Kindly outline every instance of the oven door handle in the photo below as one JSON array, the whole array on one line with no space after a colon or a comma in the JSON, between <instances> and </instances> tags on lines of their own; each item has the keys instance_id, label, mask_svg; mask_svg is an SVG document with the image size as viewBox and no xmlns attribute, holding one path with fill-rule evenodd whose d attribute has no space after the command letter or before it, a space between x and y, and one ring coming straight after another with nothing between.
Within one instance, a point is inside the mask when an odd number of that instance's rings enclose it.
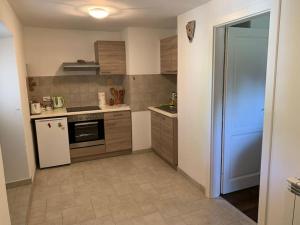
<instances>
[{"instance_id":1,"label":"oven door handle","mask_svg":"<svg viewBox=\"0 0 300 225\"><path fill-rule=\"evenodd\" d=\"M93 125L98 125L98 122L86 122L84 123L75 123L75 126L80 126Z\"/></svg>"},{"instance_id":2,"label":"oven door handle","mask_svg":"<svg viewBox=\"0 0 300 225\"><path fill-rule=\"evenodd\" d=\"M79 134L81 135L77 135L74 137L79 138L85 137L96 136L93 134Z\"/></svg>"}]
</instances>

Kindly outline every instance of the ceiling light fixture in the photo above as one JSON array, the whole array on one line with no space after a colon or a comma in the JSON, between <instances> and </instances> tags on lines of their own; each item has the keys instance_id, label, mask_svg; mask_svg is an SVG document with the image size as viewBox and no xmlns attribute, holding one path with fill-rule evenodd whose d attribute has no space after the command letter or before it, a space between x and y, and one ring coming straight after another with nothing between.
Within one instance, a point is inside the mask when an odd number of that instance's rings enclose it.
<instances>
[{"instance_id":1,"label":"ceiling light fixture","mask_svg":"<svg viewBox=\"0 0 300 225\"><path fill-rule=\"evenodd\" d=\"M93 17L97 19L102 19L108 16L109 14L109 12L104 9L100 8L91 8L93 9L89 9L89 14Z\"/></svg>"}]
</instances>

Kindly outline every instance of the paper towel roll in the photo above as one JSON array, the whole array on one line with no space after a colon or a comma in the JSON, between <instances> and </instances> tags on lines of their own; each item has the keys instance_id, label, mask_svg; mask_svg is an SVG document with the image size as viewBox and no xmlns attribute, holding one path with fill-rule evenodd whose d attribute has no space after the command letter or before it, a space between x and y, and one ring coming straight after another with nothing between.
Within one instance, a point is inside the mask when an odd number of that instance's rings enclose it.
<instances>
[{"instance_id":1,"label":"paper towel roll","mask_svg":"<svg viewBox=\"0 0 300 225\"><path fill-rule=\"evenodd\" d=\"M105 92L99 92L98 95L99 106L102 107L100 106L105 106L106 104L106 97Z\"/></svg>"}]
</instances>

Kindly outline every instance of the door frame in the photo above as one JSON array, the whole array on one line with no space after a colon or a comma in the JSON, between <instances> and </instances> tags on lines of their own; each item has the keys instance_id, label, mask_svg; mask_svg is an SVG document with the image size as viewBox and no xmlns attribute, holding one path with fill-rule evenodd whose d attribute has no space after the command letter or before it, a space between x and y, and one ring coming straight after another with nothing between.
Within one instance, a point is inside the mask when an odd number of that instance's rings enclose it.
<instances>
[{"instance_id":1,"label":"door frame","mask_svg":"<svg viewBox=\"0 0 300 225\"><path fill-rule=\"evenodd\" d=\"M223 65L223 72L220 77L219 73L221 64L217 65L216 43L218 39L217 32L223 28L225 33L225 26L234 24L237 22L239 23L254 17L266 14L270 14L269 43L266 81L265 108L263 134L261 169L260 189L259 208L259 213L258 224L262 225L266 224L267 214L268 198L269 180L271 157L272 137L273 125L274 103L275 95L277 58L278 56L278 44L280 25L281 0L279 0L272 9L260 11L237 19L220 23L213 26L213 54L212 63L213 67L212 76L212 88L211 111L211 129L210 152L210 161L209 190L207 190L209 197L216 198L220 196L221 192L222 145L222 132L223 124L220 124L220 115L223 116L223 111L217 111L222 107L223 109L223 86L219 83L223 84L224 68L224 62ZM224 47L225 45L225 38L224 40ZM222 105L220 107L220 101ZM220 100L221 95L222 99Z\"/></svg>"}]
</instances>

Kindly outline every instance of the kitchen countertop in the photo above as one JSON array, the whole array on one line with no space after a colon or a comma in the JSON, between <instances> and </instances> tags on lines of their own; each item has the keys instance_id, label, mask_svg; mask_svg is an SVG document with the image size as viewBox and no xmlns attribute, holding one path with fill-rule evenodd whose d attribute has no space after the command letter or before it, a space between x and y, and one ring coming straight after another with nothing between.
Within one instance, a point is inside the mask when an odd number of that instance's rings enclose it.
<instances>
[{"instance_id":1,"label":"kitchen countertop","mask_svg":"<svg viewBox=\"0 0 300 225\"><path fill-rule=\"evenodd\" d=\"M116 106L107 106L103 107L99 110L84 111L74 112L67 112L66 108L56 109L55 109L51 111L45 111L40 114L36 115L31 115L30 118L33 119L38 119L56 117L61 117L73 115L89 114L98 113L113 112L122 111L126 111L131 110L129 106L127 105L118 105Z\"/></svg>"},{"instance_id":2,"label":"kitchen countertop","mask_svg":"<svg viewBox=\"0 0 300 225\"><path fill-rule=\"evenodd\" d=\"M156 112L171 118L177 118L177 113L175 114L167 112L163 110L161 110L155 107L148 107L149 110Z\"/></svg>"}]
</instances>

